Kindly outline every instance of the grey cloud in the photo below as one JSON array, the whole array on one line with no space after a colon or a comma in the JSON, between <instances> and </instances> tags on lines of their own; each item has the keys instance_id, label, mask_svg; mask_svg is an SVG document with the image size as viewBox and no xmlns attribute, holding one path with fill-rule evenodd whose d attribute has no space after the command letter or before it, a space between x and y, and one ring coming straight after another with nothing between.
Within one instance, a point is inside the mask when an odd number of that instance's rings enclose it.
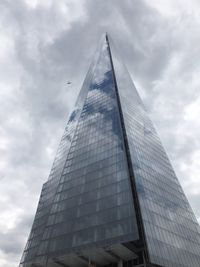
<instances>
[{"instance_id":1,"label":"grey cloud","mask_svg":"<svg viewBox=\"0 0 200 267\"><path fill-rule=\"evenodd\" d=\"M191 163L194 152L200 149L197 130L188 129L189 122L184 121L184 107L194 102L199 95L197 89L199 81L190 86L194 73L199 69L199 63L193 59L198 58L199 49L192 44L198 40L197 28L190 32L189 38L193 41L182 42L185 37L184 24L188 25L181 15L182 22L175 18L171 20L161 15L154 9L141 0L79 1L53 1L47 6L39 4L35 8L31 8L23 0L9 1L2 0L0 4L2 12L2 26L8 39L14 43L11 55L12 65L16 68L1 79L6 85L15 88L10 92L5 88L5 103L1 104L2 112L0 119L2 128L0 132L8 142L0 151L7 164L2 168L1 195L7 198L6 204L0 205L2 215L7 214L6 209L12 214L15 208L21 208L13 228L0 231L0 248L3 252L7 263L6 267L10 267L8 254L13 253L17 265L31 225L42 183L46 180L68 115L73 106L100 37L104 32L108 31L114 40L121 55L131 74L146 105L172 161L182 181L187 177L188 173L184 174L180 169L181 162ZM188 194L196 213L200 218L199 203L199 195ZM61 3L71 3L70 12L66 15L62 13L59 5ZM193 26L198 24L189 17ZM72 82L71 86L66 84L68 80ZM173 67L173 61L178 65Z\"/></svg>"},{"instance_id":2,"label":"grey cloud","mask_svg":"<svg viewBox=\"0 0 200 267\"><path fill-rule=\"evenodd\" d=\"M29 217L26 213L23 217L23 221L22 219L13 229L8 232L10 233L0 233L0 247L3 252L10 254L17 254L21 253L21 249L24 245L24 239L22 239L22 233L25 233L30 230L30 227L32 223L33 217L29 215ZM24 234L24 238L26 238L26 234Z\"/></svg>"}]
</instances>

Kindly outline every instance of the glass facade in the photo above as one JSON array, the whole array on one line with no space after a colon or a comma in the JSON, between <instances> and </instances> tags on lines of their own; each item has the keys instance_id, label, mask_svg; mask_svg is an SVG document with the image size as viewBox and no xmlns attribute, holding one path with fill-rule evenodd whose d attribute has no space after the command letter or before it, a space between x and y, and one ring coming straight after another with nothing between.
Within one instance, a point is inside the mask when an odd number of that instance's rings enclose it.
<instances>
[{"instance_id":1,"label":"glass facade","mask_svg":"<svg viewBox=\"0 0 200 267\"><path fill-rule=\"evenodd\" d=\"M67 255L76 255L80 258L81 253L87 250L91 251L95 248L103 248L93 258L102 256L101 260L107 259L105 266L112 262L111 256L119 261L121 256L128 255L124 247L120 247L110 254L105 254L105 250L117 244L128 244L138 248L138 243L146 253L145 262L151 266L182 267L195 267L200 266L200 237L198 224L183 192L161 143L127 71L121 62L112 43L109 45L107 36L102 41L91 65L81 90L73 112L70 117L61 140L48 180L43 187L31 232L21 260L20 267L39 266L53 267L61 261L57 258L66 256L64 265L60 263L61 266L89 266L85 263L71 260ZM130 253L124 266L134 266L136 262L141 262ZM81 260L85 260L83 255Z\"/></svg>"},{"instance_id":2,"label":"glass facade","mask_svg":"<svg viewBox=\"0 0 200 267\"><path fill-rule=\"evenodd\" d=\"M47 264L49 257L60 255L96 246L105 246L137 240L139 239L135 211L131 189L128 168L116 98L116 94L107 41L103 40L97 57L91 67L88 75L82 89L75 109L70 118L56 156L50 175L49 180L44 184L30 237L20 266L25 266L26 262L33 262ZM37 236L33 235L37 232Z\"/></svg>"},{"instance_id":3,"label":"glass facade","mask_svg":"<svg viewBox=\"0 0 200 267\"><path fill-rule=\"evenodd\" d=\"M128 72L122 63L111 40L111 50L114 69L123 118L130 154L134 176L142 219L150 262L158 265L171 267L186 266L196 267L200 266L200 239L199 226L171 165L164 149L141 100L136 90Z\"/></svg>"},{"instance_id":4,"label":"glass facade","mask_svg":"<svg viewBox=\"0 0 200 267\"><path fill-rule=\"evenodd\" d=\"M76 102L74 110L71 115L69 119L60 142L52 168L47 182L43 185L36 213L30 234L25 248L22 257L20 266L26 266L26 262L30 262L39 261L46 262L47 256L39 257L37 251L38 253L39 246L42 241L42 236L44 232L48 237L49 235L45 229L50 213L51 207L55 197L55 195L58 185L71 144L77 124L79 118L84 104L84 99L87 94L89 85L92 75L97 59L95 58L89 69L78 98Z\"/></svg>"}]
</instances>

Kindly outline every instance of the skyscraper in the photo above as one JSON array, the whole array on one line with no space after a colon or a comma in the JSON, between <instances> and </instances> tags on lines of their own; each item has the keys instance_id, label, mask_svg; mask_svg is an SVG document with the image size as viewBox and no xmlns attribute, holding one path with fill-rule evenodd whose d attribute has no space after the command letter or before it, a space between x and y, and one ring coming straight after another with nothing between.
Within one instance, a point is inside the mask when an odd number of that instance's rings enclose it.
<instances>
[{"instance_id":1,"label":"skyscraper","mask_svg":"<svg viewBox=\"0 0 200 267\"><path fill-rule=\"evenodd\" d=\"M72 267L93 266L126 267L137 266L200 267L200 235L198 223L185 196L158 136L126 69L119 58L112 43L106 36L102 41L88 72L73 111L69 119L59 146L48 180L43 186L36 214L28 241L21 260L20 267L57 267L61 266Z\"/></svg>"}]
</instances>

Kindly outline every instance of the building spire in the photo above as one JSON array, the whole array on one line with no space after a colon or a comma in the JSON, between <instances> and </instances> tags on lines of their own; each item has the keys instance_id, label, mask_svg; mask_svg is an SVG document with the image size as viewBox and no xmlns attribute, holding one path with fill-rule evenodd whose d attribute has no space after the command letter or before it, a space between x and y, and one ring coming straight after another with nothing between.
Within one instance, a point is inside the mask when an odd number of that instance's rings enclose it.
<instances>
[{"instance_id":1,"label":"building spire","mask_svg":"<svg viewBox=\"0 0 200 267\"><path fill-rule=\"evenodd\" d=\"M108 33L106 31L105 36L106 40L109 46L109 40Z\"/></svg>"}]
</instances>

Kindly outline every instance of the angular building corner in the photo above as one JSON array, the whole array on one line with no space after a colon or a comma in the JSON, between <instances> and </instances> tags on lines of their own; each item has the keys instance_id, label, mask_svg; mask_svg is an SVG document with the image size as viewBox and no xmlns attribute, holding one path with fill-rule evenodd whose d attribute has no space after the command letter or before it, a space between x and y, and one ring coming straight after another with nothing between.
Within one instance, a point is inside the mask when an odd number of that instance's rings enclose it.
<instances>
[{"instance_id":1,"label":"angular building corner","mask_svg":"<svg viewBox=\"0 0 200 267\"><path fill-rule=\"evenodd\" d=\"M103 39L88 72L73 111L69 119L59 146L48 180L43 186L32 228L21 260L20 267L57 267L61 266L72 267L96 266L109 267L155 266L172 267L200 267L200 237L199 226L171 165L164 149L141 100L127 71L116 53L112 40L106 35Z\"/></svg>"}]
</instances>

